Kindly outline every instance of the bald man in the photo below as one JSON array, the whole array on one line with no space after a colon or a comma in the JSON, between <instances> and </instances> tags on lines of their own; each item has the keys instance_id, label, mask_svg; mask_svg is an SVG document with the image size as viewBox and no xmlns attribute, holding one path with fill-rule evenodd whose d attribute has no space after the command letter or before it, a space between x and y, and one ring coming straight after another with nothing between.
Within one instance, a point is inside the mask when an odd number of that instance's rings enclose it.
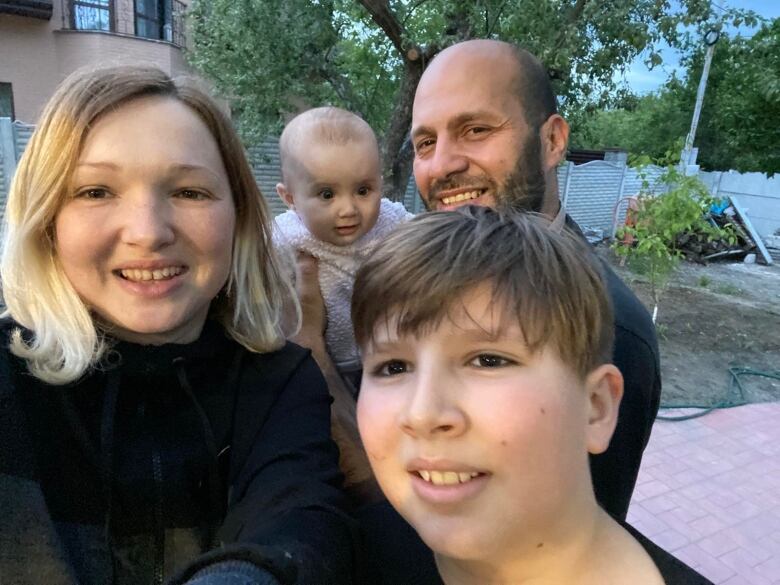
<instances>
[{"instance_id":1,"label":"bald man","mask_svg":"<svg viewBox=\"0 0 780 585\"><path fill-rule=\"evenodd\" d=\"M540 212L581 235L580 229L560 205L556 169L565 156L569 132L568 124L557 112L556 100L543 65L532 55L509 44L490 40L473 40L457 44L441 52L429 65L418 86L413 107L411 137L414 148L414 175L423 200L429 210L446 210L469 204L511 208ZM641 461L659 405L661 388L658 347L654 327L646 310L636 297L605 263L604 273L615 314L615 343L613 361L623 374L625 386L617 427L608 451L590 459L596 497L601 505L616 518L625 519Z\"/></svg>"}]
</instances>

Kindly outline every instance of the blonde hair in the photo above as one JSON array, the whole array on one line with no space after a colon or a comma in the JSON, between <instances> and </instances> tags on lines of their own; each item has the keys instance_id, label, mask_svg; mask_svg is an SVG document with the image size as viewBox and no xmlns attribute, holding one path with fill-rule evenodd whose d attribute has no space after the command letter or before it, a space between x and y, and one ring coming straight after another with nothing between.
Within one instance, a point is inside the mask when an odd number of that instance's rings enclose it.
<instances>
[{"instance_id":1,"label":"blonde hair","mask_svg":"<svg viewBox=\"0 0 780 585\"><path fill-rule=\"evenodd\" d=\"M208 127L217 145L228 176L236 211L230 276L223 292L211 304L210 315L221 323L232 338L252 352L267 352L283 345L282 310L284 303L294 303L297 327L300 313L292 286L282 272L272 245L268 208L253 177L241 143L228 118L208 95L187 81L174 80L156 68L127 66L102 69L82 69L69 76L52 96L21 159L10 190L5 214L4 241L0 270L6 315L31 331L23 337L19 328L12 333L10 351L25 360L32 375L50 384L63 384L76 380L97 364L108 345L92 316L61 269L55 250L54 222L64 200L87 133L98 118L135 99L154 95L177 100L192 109Z\"/></svg>"},{"instance_id":2,"label":"blonde hair","mask_svg":"<svg viewBox=\"0 0 780 585\"><path fill-rule=\"evenodd\" d=\"M597 366L611 361L614 334L612 306L603 281L601 264L583 239L568 230L557 233L549 228L550 220L538 214L494 210L486 207L467 206L455 212L433 212L421 215L395 229L363 264L356 275L352 304L352 317L357 344L364 348L372 341L378 325L394 326L398 334L419 335L436 328L467 293L485 282L493 287L493 304L502 311L502 323L515 318L530 352L534 353L549 344L572 370L583 378Z\"/></svg>"},{"instance_id":3,"label":"blonde hair","mask_svg":"<svg viewBox=\"0 0 780 585\"><path fill-rule=\"evenodd\" d=\"M280 138L279 144L282 175L284 181L290 181L290 174L295 172L296 165L300 164L303 149L310 147L306 139L314 139L326 144L343 145L353 141L364 140L370 141L378 154L379 150L376 136L371 126L358 115L343 109L331 106L323 106L304 111L292 119L285 127Z\"/></svg>"}]
</instances>

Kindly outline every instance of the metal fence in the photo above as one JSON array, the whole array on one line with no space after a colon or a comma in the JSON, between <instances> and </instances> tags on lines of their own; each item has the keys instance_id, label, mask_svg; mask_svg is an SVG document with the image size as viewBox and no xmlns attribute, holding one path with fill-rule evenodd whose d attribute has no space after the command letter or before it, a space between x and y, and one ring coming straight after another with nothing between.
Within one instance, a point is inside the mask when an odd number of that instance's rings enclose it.
<instances>
[{"instance_id":1,"label":"metal fence","mask_svg":"<svg viewBox=\"0 0 780 585\"><path fill-rule=\"evenodd\" d=\"M568 212L578 224L598 237L611 236L616 224L622 223L625 213L625 205L618 205L628 197L637 195L642 187L642 179L636 170L621 162L595 161L577 166L569 161L558 168L560 197ZM763 237L771 236L780 229L780 176L771 178L755 173L744 175L736 173L703 173L699 175L714 195L737 195L753 221L757 231ZM277 138L269 138L248 148L247 152L254 176L274 215L281 213L287 208L277 195L275 186L281 179ZM34 126L13 122L7 118L0 118L0 210L5 208L5 199L16 164L32 133ZM407 208L415 214L423 209L414 183L411 178L403 201ZM645 168L645 178L659 194L664 189L655 182L663 170L657 167Z\"/></svg>"}]
</instances>

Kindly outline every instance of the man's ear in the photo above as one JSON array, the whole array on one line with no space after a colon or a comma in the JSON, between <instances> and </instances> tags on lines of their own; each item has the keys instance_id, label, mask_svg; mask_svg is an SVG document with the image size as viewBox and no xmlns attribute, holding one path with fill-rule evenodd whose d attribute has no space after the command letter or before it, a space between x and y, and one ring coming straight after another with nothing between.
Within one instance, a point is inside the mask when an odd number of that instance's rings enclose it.
<instances>
[{"instance_id":1,"label":"man's ear","mask_svg":"<svg viewBox=\"0 0 780 585\"><path fill-rule=\"evenodd\" d=\"M293 197L292 193L289 191L283 183L276 183L276 190L278 195L290 209L294 210L295 208Z\"/></svg>"},{"instance_id":2,"label":"man's ear","mask_svg":"<svg viewBox=\"0 0 780 585\"><path fill-rule=\"evenodd\" d=\"M555 168L565 158L567 149L569 134L569 124L558 114L554 114L545 121L540 130L542 153L543 170L547 172Z\"/></svg>"},{"instance_id":3,"label":"man's ear","mask_svg":"<svg viewBox=\"0 0 780 585\"><path fill-rule=\"evenodd\" d=\"M588 400L588 422L586 432L587 447L590 454L596 454L603 453L608 447L616 425L619 407L623 393L623 377L619 370L613 364L603 364L591 372L586 379L586 389Z\"/></svg>"}]
</instances>

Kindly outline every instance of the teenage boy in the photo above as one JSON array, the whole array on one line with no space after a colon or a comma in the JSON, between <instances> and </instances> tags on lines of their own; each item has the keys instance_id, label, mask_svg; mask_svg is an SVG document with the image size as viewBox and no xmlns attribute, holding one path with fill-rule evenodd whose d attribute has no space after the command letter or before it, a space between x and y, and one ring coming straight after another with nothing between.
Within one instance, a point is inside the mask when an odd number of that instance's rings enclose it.
<instances>
[{"instance_id":1,"label":"teenage boy","mask_svg":"<svg viewBox=\"0 0 780 585\"><path fill-rule=\"evenodd\" d=\"M506 214L479 207L466 207L459 213L429 213L397 228L359 269L351 308L356 338L364 356L364 375L358 405L359 428L375 477L388 500L433 551L441 579L448 585L507 583L562 584L688 584L709 582L604 511L596 501L587 457L606 451L615 428L624 379L611 361L613 338L612 310L599 263L584 241L571 232L551 230L549 220L534 214ZM369 567L366 582L427 582L418 576L427 559L423 551L415 558L389 515L380 523L371 515L363 517Z\"/></svg>"}]
</instances>

